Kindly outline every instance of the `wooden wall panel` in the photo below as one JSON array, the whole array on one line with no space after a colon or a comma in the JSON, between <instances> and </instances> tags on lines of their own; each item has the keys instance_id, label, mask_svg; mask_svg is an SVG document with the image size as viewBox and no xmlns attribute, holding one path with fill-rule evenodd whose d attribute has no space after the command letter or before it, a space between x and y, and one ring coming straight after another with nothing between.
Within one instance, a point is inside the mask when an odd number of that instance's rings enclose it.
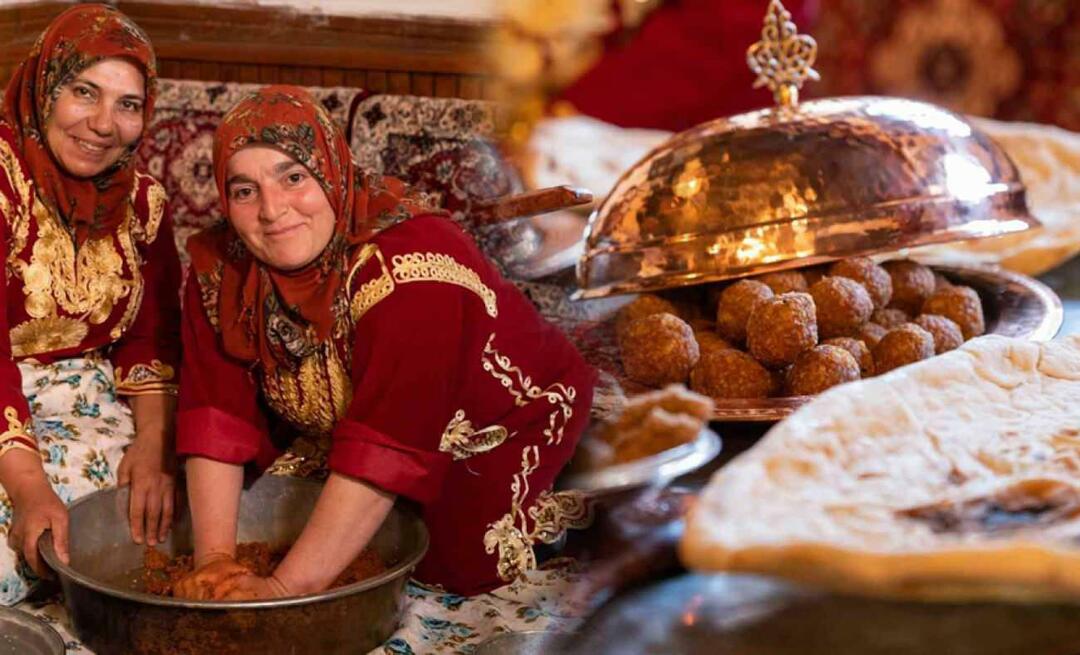
<instances>
[{"instance_id":1,"label":"wooden wall panel","mask_svg":"<svg viewBox=\"0 0 1080 655\"><path fill-rule=\"evenodd\" d=\"M287 83L316 86L355 86L377 92L477 99L489 97L490 87L487 62L483 48L487 25L444 19L408 19L339 17L303 14L292 10L238 6L212 7L183 4L182 0L168 4L114 0L114 4L143 27L155 43L161 77L255 83ZM48 0L5 8L0 2L0 84L4 84L49 20L70 4Z\"/></svg>"}]
</instances>

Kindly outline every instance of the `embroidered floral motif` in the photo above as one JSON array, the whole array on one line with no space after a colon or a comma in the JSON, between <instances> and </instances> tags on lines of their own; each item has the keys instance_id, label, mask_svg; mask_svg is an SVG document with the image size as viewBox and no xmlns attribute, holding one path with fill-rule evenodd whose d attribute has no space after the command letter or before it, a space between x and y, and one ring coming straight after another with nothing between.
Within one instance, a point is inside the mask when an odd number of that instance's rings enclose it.
<instances>
[{"instance_id":1,"label":"embroidered floral motif","mask_svg":"<svg viewBox=\"0 0 1080 655\"><path fill-rule=\"evenodd\" d=\"M541 492L526 513L522 505L529 492L528 478L540 465L539 447L530 445L522 450L522 471L515 475L511 484L512 498L510 511L497 521L491 524L484 537L485 551L490 554L498 552L497 570L501 579L508 582L517 580L536 567L536 559L532 547L539 542L551 544L559 540L568 528L585 528L592 522L592 510L581 492L553 492L549 490ZM526 515L533 520L533 529L529 530Z\"/></svg>"},{"instance_id":2,"label":"embroidered floral motif","mask_svg":"<svg viewBox=\"0 0 1080 655\"><path fill-rule=\"evenodd\" d=\"M446 254L426 252L428 253L411 253L393 256L391 260L394 280L399 283L426 281L434 281L458 285L477 294L484 304L487 314L493 318L498 316L495 292L484 284L477 273L455 260L452 256Z\"/></svg>"},{"instance_id":3,"label":"embroidered floral motif","mask_svg":"<svg viewBox=\"0 0 1080 655\"><path fill-rule=\"evenodd\" d=\"M173 367L154 358L149 364L138 363L131 367L126 376L122 367L116 367L116 389L119 394L134 395L165 392L175 394L177 390L177 385L168 381L175 379L175 371Z\"/></svg>"},{"instance_id":4,"label":"embroidered floral motif","mask_svg":"<svg viewBox=\"0 0 1080 655\"><path fill-rule=\"evenodd\" d=\"M549 416L549 426L543 433L548 439L547 444L552 445L561 443L565 427L573 414L572 404L576 397L575 387L554 383L543 389L533 384L531 377L524 374L520 368L513 366L509 358L500 354L491 346L496 335L492 332L487 341L481 359L482 367L500 382L514 398L515 405L521 407L536 399L543 398L556 407Z\"/></svg>"},{"instance_id":5,"label":"embroidered floral motif","mask_svg":"<svg viewBox=\"0 0 1080 655\"><path fill-rule=\"evenodd\" d=\"M215 331L219 330L219 294L224 264L218 263L210 272L198 274L199 289L202 301L208 320Z\"/></svg>"},{"instance_id":6,"label":"embroidered floral motif","mask_svg":"<svg viewBox=\"0 0 1080 655\"><path fill-rule=\"evenodd\" d=\"M466 419L464 410L457 410L445 429L440 442L439 451L451 453L455 460L465 459L478 454L490 451L501 444L508 438L509 434L505 427L498 425L489 426L479 430L473 429L471 421Z\"/></svg>"},{"instance_id":7,"label":"embroidered floral motif","mask_svg":"<svg viewBox=\"0 0 1080 655\"><path fill-rule=\"evenodd\" d=\"M30 219L29 209L31 202L31 188L29 180L19 163L16 155L6 140L0 139L0 166L6 173L9 182L15 193L15 203L13 207L4 194L0 193L0 211L6 219L10 238L8 256L10 265L23 249L27 242Z\"/></svg>"},{"instance_id":8,"label":"embroidered floral motif","mask_svg":"<svg viewBox=\"0 0 1080 655\"><path fill-rule=\"evenodd\" d=\"M327 460L330 446L329 435L299 436L290 444L286 452L276 459L266 472L273 475L286 476L324 480L328 475Z\"/></svg>"},{"instance_id":9,"label":"embroidered floral motif","mask_svg":"<svg viewBox=\"0 0 1080 655\"><path fill-rule=\"evenodd\" d=\"M262 387L268 402L273 410L302 432L313 434L323 434L331 432L334 425L345 413L352 398L352 385L347 373L331 342L322 346L319 351L301 360L295 372L283 366L277 367L274 373L263 372Z\"/></svg>"},{"instance_id":10,"label":"embroidered floral motif","mask_svg":"<svg viewBox=\"0 0 1080 655\"><path fill-rule=\"evenodd\" d=\"M85 323L73 318L58 316L51 316L44 318L32 319L19 324L10 331L10 337L13 357L23 357L41 353L68 349L78 346L87 335L90 327Z\"/></svg>"},{"instance_id":11,"label":"embroidered floral motif","mask_svg":"<svg viewBox=\"0 0 1080 655\"><path fill-rule=\"evenodd\" d=\"M497 572L501 579L508 582L516 579L536 567L536 558L532 548L533 542L529 537L525 514L521 506L523 499L529 494L528 477L539 465L539 451L537 446L529 446L522 450L522 471L514 475L511 488L513 494L510 512L490 525L484 536L484 546L487 553L492 554L498 551Z\"/></svg>"},{"instance_id":12,"label":"embroidered floral motif","mask_svg":"<svg viewBox=\"0 0 1080 655\"><path fill-rule=\"evenodd\" d=\"M136 220L132 226L132 233L137 240L147 244L153 243L156 239L164 214L167 198L164 187L152 177L136 171L136 179L140 182L144 180L150 180L147 189L148 216L145 225L140 225ZM140 183L135 183L132 201L139 188Z\"/></svg>"},{"instance_id":13,"label":"embroidered floral motif","mask_svg":"<svg viewBox=\"0 0 1080 655\"><path fill-rule=\"evenodd\" d=\"M8 428L0 434L0 456L11 450L22 449L37 453L37 445L29 430L28 422L20 421L18 411L13 407L9 406L4 409L4 417L8 424Z\"/></svg>"}]
</instances>

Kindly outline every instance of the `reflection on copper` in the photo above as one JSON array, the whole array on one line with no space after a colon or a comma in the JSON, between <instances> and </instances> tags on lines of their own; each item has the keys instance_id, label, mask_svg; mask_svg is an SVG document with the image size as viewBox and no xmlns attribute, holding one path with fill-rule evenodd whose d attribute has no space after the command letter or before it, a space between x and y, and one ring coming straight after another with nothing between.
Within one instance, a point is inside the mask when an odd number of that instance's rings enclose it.
<instances>
[{"instance_id":1,"label":"reflection on copper","mask_svg":"<svg viewBox=\"0 0 1080 655\"><path fill-rule=\"evenodd\" d=\"M579 297L595 297L707 282L824 262L848 256L1021 231L1039 225L1027 211L1024 188L1014 164L996 144L956 114L923 102L891 98L854 97L817 100L800 104L796 111L763 110L703 124L674 136L625 173L590 219L585 252L578 265Z\"/></svg>"}]
</instances>

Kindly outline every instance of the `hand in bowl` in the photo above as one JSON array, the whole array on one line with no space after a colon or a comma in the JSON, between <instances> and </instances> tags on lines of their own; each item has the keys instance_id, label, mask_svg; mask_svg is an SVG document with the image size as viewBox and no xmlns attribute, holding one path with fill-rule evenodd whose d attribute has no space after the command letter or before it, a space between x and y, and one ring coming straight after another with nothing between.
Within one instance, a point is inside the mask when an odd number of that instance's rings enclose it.
<instances>
[{"instance_id":1,"label":"hand in bowl","mask_svg":"<svg viewBox=\"0 0 1080 655\"><path fill-rule=\"evenodd\" d=\"M244 576L252 577L252 571L238 562L230 555L221 554L203 563L198 569L182 578L174 585L174 597L192 600L215 600L219 599L216 589L233 578Z\"/></svg>"},{"instance_id":2,"label":"hand in bowl","mask_svg":"<svg viewBox=\"0 0 1080 655\"><path fill-rule=\"evenodd\" d=\"M66 507L46 481L40 484L29 485L11 493L14 506L14 521L8 537L9 544L16 552L20 552L37 575L48 576L48 568L38 550L38 541L44 530L51 530L56 554L63 563L69 563L68 548L68 513Z\"/></svg>"},{"instance_id":3,"label":"hand in bowl","mask_svg":"<svg viewBox=\"0 0 1080 655\"><path fill-rule=\"evenodd\" d=\"M251 574L230 577L214 588L214 599L234 601L257 600L280 598L291 595L285 586L274 576L262 577Z\"/></svg>"}]
</instances>

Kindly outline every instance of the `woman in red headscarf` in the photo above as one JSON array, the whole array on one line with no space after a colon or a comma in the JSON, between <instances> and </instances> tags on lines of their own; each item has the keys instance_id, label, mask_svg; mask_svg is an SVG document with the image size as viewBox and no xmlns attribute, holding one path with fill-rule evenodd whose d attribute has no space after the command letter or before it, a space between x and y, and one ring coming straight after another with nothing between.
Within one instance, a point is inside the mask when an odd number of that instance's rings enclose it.
<instances>
[{"instance_id":1,"label":"woman in red headscarf","mask_svg":"<svg viewBox=\"0 0 1080 655\"><path fill-rule=\"evenodd\" d=\"M65 503L91 491L117 484L131 484L131 529L134 540L154 543L166 533L172 516L173 474L169 465L179 349L179 265L161 184L134 169L133 154L152 113L156 73L153 50L144 33L123 14L103 5L79 5L60 14L44 32L7 86L0 126L0 247L8 271L0 292L0 394L0 531L12 548L0 547L0 605L15 603L29 591L17 564L20 551L35 570L42 570L35 543L44 529L51 529L60 558L66 559L67 521Z\"/></svg>"},{"instance_id":2,"label":"woman in red headscarf","mask_svg":"<svg viewBox=\"0 0 1080 655\"><path fill-rule=\"evenodd\" d=\"M431 546L415 576L462 594L476 594L510 582L536 564L533 545L556 541L566 527L586 519L581 495L552 492L552 482L572 454L589 412L595 375L558 329L544 322L524 296L498 274L469 237L445 217L424 211L395 180L364 175L354 164L344 137L303 90L277 85L246 99L226 116L215 137L214 170L229 225L194 236L188 245L193 261L182 333L185 347L178 419L178 450L185 455L198 570L179 585L178 594L196 598L258 598L309 593L325 589L364 548L399 496L417 502L431 535ZM270 578L255 577L234 561L238 504L245 463L267 466L277 458L279 446L298 435L304 445L274 464L275 473L317 469L324 447L330 476L302 535Z\"/></svg>"}]
</instances>

